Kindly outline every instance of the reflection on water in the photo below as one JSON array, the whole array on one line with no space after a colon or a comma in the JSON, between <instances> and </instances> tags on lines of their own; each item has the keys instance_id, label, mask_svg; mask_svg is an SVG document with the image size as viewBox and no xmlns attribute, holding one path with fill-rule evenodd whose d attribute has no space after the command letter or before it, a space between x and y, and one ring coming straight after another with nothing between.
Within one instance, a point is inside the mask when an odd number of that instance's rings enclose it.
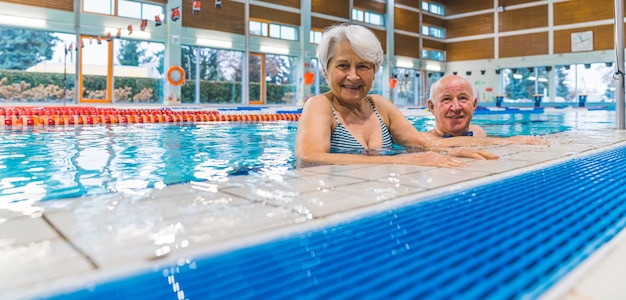
<instances>
[{"instance_id":1,"label":"reflection on water","mask_svg":"<svg viewBox=\"0 0 626 300\"><path fill-rule=\"evenodd\" d=\"M296 129L296 123L274 122L270 123L238 123L234 124L216 123L189 125L139 124L112 126L84 126L76 127L14 130L6 129L0 139L0 203L8 203L14 201L52 199L107 193L123 190L159 187L175 183L206 180L227 180L228 176L256 173L270 174L294 169L293 146Z\"/></svg>"},{"instance_id":2,"label":"reflection on water","mask_svg":"<svg viewBox=\"0 0 626 300\"><path fill-rule=\"evenodd\" d=\"M295 162L293 151L297 122L265 122L261 123L215 123L180 125L158 124L132 124L126 125L35 128L23 129L4 128L0 138L0 206L17 201L34 201L110 193L118 191L148 188L161 188L170 184L208 180L218 183L238 175L258 174L268 177L280 175L294 168ZM526 135L541 135L568 130L592 130L615 128L615 111L574 111L565 113L476 115L475 123L484 127L488 134L497 136ZM432 116L409 117L420 131L430 130L435 125ZM394 149L393 154L421 149Z\"/></svg>"}]
</instances>

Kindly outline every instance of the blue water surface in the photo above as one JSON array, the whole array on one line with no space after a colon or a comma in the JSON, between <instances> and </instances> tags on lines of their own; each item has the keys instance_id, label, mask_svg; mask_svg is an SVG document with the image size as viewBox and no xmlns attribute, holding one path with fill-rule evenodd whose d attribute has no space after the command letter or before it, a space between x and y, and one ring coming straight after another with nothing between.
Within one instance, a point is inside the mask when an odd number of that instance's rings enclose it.
<instances>
[{"instance_id":1,"label":"blue water surface","mask_svg":"<svg viewBox=\"0 0 626 300\"><path fill-rule=\"evenodd\" d=\"M293 150L298 122L279 121L255 123L231 122L216 122L200 124L148 124L84 125L72 127L18 128L5 127L0 134L0 202L6 203L25 200L47 200L115 192L121 189L150 188L185 182L209 180L227 180L228 177L253 173L271 173L282 172L296 168ZM571 130L599 130L609 128L615 123L615 111L572 111L552 113L529 113L476 115L473 122L484 127L488 134L496 136L539 135ZM435 119L429 115L408 117L418 130L425 131L433 129Z\"/></svg>"}]
</instances>

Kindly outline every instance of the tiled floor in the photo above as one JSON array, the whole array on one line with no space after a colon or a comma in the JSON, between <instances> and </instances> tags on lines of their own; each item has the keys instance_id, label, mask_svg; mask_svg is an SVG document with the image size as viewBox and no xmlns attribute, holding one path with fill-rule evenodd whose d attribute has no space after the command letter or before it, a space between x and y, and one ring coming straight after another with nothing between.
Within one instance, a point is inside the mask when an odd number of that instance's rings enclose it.
<instances>
[{"instance_id":1,"label":"tiled floor","mask_svg":"<svg viewBox=\"0 0 626 300\"><path fill-rule=\"evenodd\" d=\"M513 145L486 148L502 157L496 161L470 161L470 166L463 168L444 168L398 165L382 165L322 166L270 174L232 177L224 182L206 182L169 186L163 189L147 190L129 190L94 197L40 202L0 203L0 299L28 298L99 280L117 277L196 254L207 254L219 252L325 226L423 199L429 195L452 192L462 188L491 182L600 150L626 144L626 131L559 133L549 137L551 146ZM544 296L550 299L622 299L626 293L626 285L621 283L626 276L626 244L620 236L610 243Z\"/></svg>"}]
</instances>

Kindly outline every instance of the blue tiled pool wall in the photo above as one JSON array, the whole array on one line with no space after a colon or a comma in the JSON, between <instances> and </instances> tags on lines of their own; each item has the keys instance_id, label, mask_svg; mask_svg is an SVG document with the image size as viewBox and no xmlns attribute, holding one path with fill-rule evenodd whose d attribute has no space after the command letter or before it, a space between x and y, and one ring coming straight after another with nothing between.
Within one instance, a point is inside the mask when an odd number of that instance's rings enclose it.
<instances>
[{"instance_id":1,"label":"blue tiled pool wall","mask_svg":"<svg viewBox=\"0 0 626 300\"><path fill-rule=\"evenodd\" d=\"M187 264L163 268L121 280L97 284L92 288L50 297L72 299L95 298L160 299L177 296L189 299L294 299L353 299L357 298L380 299L492 299L537 298L601 246L615 236L626 224L626 186L624 182L626 148L622 147L452 194L434 197L409 206L374 215L352 222L210 257L199 258Z\"/></svg>"}]
</instances>

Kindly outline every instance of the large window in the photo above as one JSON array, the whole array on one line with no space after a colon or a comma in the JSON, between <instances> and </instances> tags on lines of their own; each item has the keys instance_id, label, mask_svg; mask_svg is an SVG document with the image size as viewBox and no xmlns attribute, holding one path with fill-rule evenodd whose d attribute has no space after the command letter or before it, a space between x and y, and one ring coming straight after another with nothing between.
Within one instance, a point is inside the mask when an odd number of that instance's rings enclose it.
<instances>
[{"instance_id":1,"label":"large window","mask_svg":"<svg viewBox=\"0 0 626 300\"><path fill-rule=\"evenodd\" d=\"M504 80L506 99L505 101L516 102L533 102L536 95L541 95L543 102L543 98L547 99L550 95L548 86L549 82L548 77L548 73L546 69L542 67L530 67L526 68L521 68L505 69L501 71Z\"/></svg>"},{"instance_id":2,"label":"large window","mask_svg":"<svg viewBox=\"0 0 626 300\"><path fill-rule=\"evenodd\" d=\"M561 66L556 66L555 71L555 75L556 95L568 101L577 102L579 95L585 95L589 102L615 102L615 87L616 81L612 78L614 71L612 64L600 63L591 63L589 64L577 64Z\"/></svg>"},{"instance_id":3,"label":"large window","mask_svg":"<svg viewBox=\"0 0 626 300\"><path fill-rule=\"evenodd\" d=\"M74 102L76 51L76 37L72 34L16 28L0 27L0 34L5 38L0 41L0 102L46 102L59 103Z\"/></svg>"},{"instance_id":4,"label":"large window","mask_svg":"<svg viewBox=\"0 0 626 300\"><path fill-rule=\"evenodd\" d=\"M242 95L242 80L244 57L244 53L240 51L223 50L203 47L195 47L182 45L182 66L186 72L187 80L181 89L183 103L229 103L240 104L243 102Z\"/></svg>"},{"instance_id":5,"label":"large window","mask_svg":"<svg viewBox=\"0 0 626 300\"><path fill-rule=\"evenodd\" d=\"M279 24L256 20L249 20L249 32L251 35L255 35L268 37L286 40L297 41L298 39L298 32L297 27Z\"/></svg>"},{"instance_id":6,"label":"large window","mask_svg":"<svg viewBox=\"0 0 626 300\"><path fill-rule=\"evenodd\" d=\"M131 103L151 103L160 102L162 91L162 79L164 72L163 68L164 62L164 44L158 43L125 39L115 39L114 42L113 72L115 89L113 93L113 100L116 102Z\"/></svg>"},{"instance_id":7,"label":"large window","mask_svg":"<svg viewBox=\"0 0 626 300\"><path fill-rule=\"evenodd\" d=\"M593 63L589 64L581 64L533 67L512 68L499 70L505 95L505 101L516 103L533 102L538 95L542 102L552 101L556 102L577 103L581 95L585 96L587 102L614 102L615 82L612 77L613 69L610 64L602 63ZM551 94L550 81L550 73L553 69L553 76L552 80L554 95Z\"/></svg>"},{"instance_id":8,"label":"large window","mask_svg":"<svg viewBox=\"0 0 626 300\"><path fill-rule=\"evenodd\" d=\"M352 12L351 19L354 20L366 23L375 25L384 26L384 16L380 14L372 12L370 12L358 9L354 8L356 9L352 9Z\"/></svg>"},{"instance_id":9,"label":"large window","mask_svg":"<svg viewBox=\"0 0 626 300\"><path fill-rule=\"evenodd\" d=\"M409 68L394 68L393 75L397 80L396 87L392 91L392 100L394 104L399 105L416 105L418 99L417 95L418 93L418 83L419 75L415 69Z\"/></svg>"},{"instance_id":10,"label":"large window","mask_svg":"<svg viewBox=\"0 0 626 300\"><path fill-rule=\"evenodd\" d=\"M266 103L273 104L295 104L297 99L296 100L297 82L297 58L295 57L280 55L275 55L265 54L266 98Z\"/></svg>"},{"instance_id":11,"label":"large window","mask_svg":"<svg viewBox=\"0 0 626 300\"><path fill-rule=\"evenodd\" d=\"M423 102L426 106L427 102L427 101L430 97L430 93L432 85L440 79L446 74L443 72L426 71L426 75L425 92L425 101Z\"/></svg>"}]
</instances>

